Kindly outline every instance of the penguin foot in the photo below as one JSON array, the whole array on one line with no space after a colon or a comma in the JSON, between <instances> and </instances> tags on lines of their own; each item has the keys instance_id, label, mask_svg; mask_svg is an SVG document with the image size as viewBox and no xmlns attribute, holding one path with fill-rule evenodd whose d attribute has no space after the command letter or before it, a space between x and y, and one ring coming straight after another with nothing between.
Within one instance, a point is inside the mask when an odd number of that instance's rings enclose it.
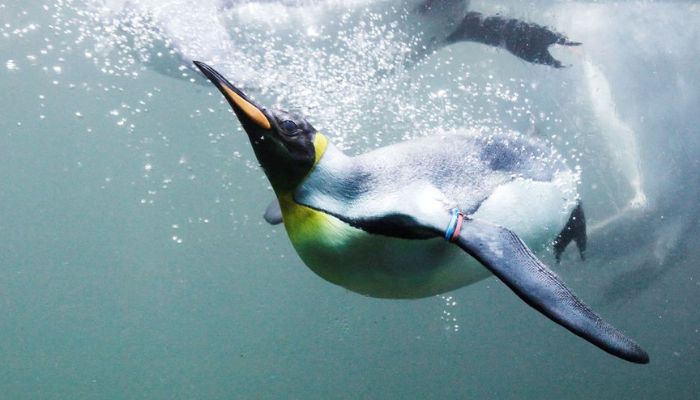
<instances>
[{"instance_id":1,"label":"penguin foot","mask_svg":"<svg viewBox=\"0 0 700 400\"><path fill-rule=\"evenodd\" d=\"M513 54L522 59L532 63L547 65L557 68L561 68L566 67L561 62L553 57L549 51L549 47L554 44L568 46L580 46L580 42L570 41L567 37L548 28L537 24L529 23L517 20L509 20L503 32L505 45L504 47Z\"/></svg>"},{"instance_id":2,"label":"penguin foot","mask_svg":"<svg viewBox=\"0 0 700 400\"><path fill-rule=\"evenodd\" d=\"M568 46L580 46L580 42L570 41L567 37L544 26L515 19L504 18L500 15L490 16L485 16L477 12L469 12L457 28L447 39L447 43L453 43L461 41L472 41L494 46L503 47L516 56L526 61L537 64L548 65L558 69L566 66L549 54L549 47L554 44Z\"/></svg>"},{"instance_id":3,"label":"penguin foot","mask_svg":"<svg viewBox=\"0 0 700 400\"><path fill-rule=\"evenodd\" d=\"M581 260L585 262L585 254L587 243L586 222L585 217L581 203L579 202L571 213L569 218L565 226L561 231L553 242L553 246L555 253L556 262L559 263L561 259L562 254L570 242L574 241L577 246Z\"/></svg>"}]
</instances>

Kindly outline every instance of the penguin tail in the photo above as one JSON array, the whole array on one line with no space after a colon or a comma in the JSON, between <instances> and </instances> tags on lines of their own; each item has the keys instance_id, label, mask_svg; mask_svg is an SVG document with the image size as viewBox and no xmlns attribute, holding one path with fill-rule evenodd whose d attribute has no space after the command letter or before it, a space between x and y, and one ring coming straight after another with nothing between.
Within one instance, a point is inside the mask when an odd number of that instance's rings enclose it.
<instances>
[{"instance_id":1,"label":"penguin tail","mask_svg":"<svg viewBox=\"0 0 700 400\"><path fill-rule=\"evenodd\" d=\"M557 263L561 261L561 256L568 244L574 241L579 251L581 260L585 260L585 254L587 243L586 223L585 216L581 203L579 201L573 210L565 226L557 236L553 242L553 246Z\"/></svg>"}]
</instances>

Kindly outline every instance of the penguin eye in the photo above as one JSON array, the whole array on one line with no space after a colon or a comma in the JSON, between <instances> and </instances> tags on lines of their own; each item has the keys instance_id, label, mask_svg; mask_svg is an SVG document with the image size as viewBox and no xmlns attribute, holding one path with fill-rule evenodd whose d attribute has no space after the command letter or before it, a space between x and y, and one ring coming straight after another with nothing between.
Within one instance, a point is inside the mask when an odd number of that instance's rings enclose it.
<instances>
[{"instance_id":1,"label":"penguin eye","mask_svg":"<svg viewBox=\"0 0 700 400\"><path fill-rule=\"evenodd\" d=\"M295 122L288 120L284 120L280 125L284 130L291 134L295 134L297 133L298 127L296 123Z\"/></svg>"}]
</instances>

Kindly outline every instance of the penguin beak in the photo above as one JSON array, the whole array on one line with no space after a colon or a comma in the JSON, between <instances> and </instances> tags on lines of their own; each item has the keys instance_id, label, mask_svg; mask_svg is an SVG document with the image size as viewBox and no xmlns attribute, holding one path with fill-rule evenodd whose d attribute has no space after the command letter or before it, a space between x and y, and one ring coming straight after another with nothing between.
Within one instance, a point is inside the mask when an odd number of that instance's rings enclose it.
<instances>
[{"instance_id":1,"label":"penguin beak","mask_svg":"<svg viewBox=\"0 0 700 400\"><path fill-rule=\"evenodd\" d=\"M219 89L233 109L244 128L249 134L261 130L259 129L271 130L271 124L264 107L260 106L232 84L218 72L208 65L199 61L193 61L194 63L209 80Z\"/></svg>"}]
</instances>

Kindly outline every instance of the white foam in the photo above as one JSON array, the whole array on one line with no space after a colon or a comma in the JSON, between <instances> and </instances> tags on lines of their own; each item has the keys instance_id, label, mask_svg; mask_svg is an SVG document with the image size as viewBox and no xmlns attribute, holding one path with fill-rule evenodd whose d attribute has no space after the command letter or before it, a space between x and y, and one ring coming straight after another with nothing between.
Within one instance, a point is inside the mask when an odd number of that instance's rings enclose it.
<instances>
[{"instance_id":1,"label":"white foam","mask_svg":"<svg viewBox=\"0 0 700 400\"><path fill-rule=\"evenodd\" d=\"M618 170L623 174L633 191L633 196L629 201L627 207L631 209L643 208L647 205L646 195L643 189L643 178L640 164L641 162L636 136L634 130L618 115L616 106L608 80L602 72L590 59L586 59L583 63L588 91L593 109L600 125L600 134L608 149L608 154L617 166Z\"/></svg>"}]
</instances>

